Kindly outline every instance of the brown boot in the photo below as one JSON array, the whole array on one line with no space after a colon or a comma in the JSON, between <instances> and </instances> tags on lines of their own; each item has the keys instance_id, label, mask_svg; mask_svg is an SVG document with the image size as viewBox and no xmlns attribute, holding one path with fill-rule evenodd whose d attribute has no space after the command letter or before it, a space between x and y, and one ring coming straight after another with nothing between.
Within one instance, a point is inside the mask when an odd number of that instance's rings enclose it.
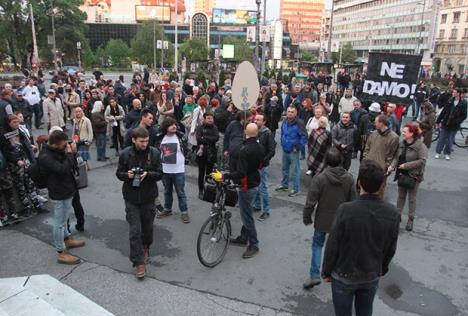
<instances>
[{"instance_id":1,"label":"brown boot","mask_svg":"<svg viewBox=\"0 0 468 316\"><path fill-rule=\"evenodd\" d=\"M67 264L72 265L80 263L80 259L77 257L70 254L66 251L65 250L59 253L58 252L57 262L61 264Z\"/></svg>"},{"instance_id":2,"label":"brown boot","mask_svg":"<svg viewBox=\"0 0 468 316\"><path fill-rule=\"evenodd\" d=\"M136 277L141 280L142 279L145 277L145 264L141 264L136 266Z\"/></svg>"},{"instance_id":3,"label":"brown boot","mask_svg":"<svg viewBox=\"0 0 468 316\"><path fill-rule=\"evenodd\" d=\"M75 240L70 237L68 237L68 238L64 240L65 245L67 249L75 248L84 246L85 245L85 241Z\"/></svg>"},{"instance_id":4,"label":"brown boot","mask_svg":"<svg viewBox=\"0 0 468 316\"><path fill-rule=\"evenodd\" d=\"M149 250L149 246L143 246L144 254L144 260L145 264L149 264L150 260Z\"/></svg>"}]
</instances>

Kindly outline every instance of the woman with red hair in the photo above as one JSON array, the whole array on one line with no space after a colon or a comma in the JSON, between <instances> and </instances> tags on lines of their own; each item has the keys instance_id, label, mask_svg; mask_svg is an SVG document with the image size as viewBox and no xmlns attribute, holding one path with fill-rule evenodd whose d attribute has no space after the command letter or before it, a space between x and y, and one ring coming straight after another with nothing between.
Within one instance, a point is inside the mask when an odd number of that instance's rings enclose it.
<instances>
[{"instance_id":1,"label":"woman with red hair","mask_svg":"<svg viewBox=\"0 0 468 316\"><path fill-rule=\"evenodd\" d=\"M398 194L397 207L401 215L408 195L409 207L408 221L406 227L406 231L412 231L416 208L416 197L419 186L423 180L425 165L427 157L427 148L421 139L421 132L417 124L408 124L403 128L402 135L403 139L400 143L399 147L398 158L394 160L391 166L393 170L396 170L395 180L397 180L398 188Z\"/></svg>"}]
</instances>

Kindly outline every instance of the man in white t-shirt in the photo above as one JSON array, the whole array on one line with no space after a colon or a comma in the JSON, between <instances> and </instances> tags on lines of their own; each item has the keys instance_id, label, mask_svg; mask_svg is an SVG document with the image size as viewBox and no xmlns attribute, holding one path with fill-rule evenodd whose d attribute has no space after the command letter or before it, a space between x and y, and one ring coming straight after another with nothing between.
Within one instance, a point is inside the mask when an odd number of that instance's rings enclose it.
<instances>
[{"instance_id":1,"label":"man in white t-shirt","mask_svg":"<svg viewBox=\"0 0 468 316\"><path fill-rule=\"evenodd\" d=\"M187 200L184 187L185 185L185 154L187 146L182 134L177 131L177 121L171 117L166 117L161 125L161 130L164 136L162 139L160 146L163 175L162 181L164 186L164 210L157 214L158 218L160 218L172 215L173 193L173 187L175 187L176 193L178 198L178 202L181 214L181 219L183 223L188 224L190 220L188 213Z\"/></svg>"},{"instance_id":2,"label":"man in white t-shirt","mask_svg":"<svg viewBox=\"0 0 468 316\"><path fill-rule=\"evenodd\" d=\"M35 125L36 129L40 129L41 121L43 116L43 112L42 107L40 103L41 99L40 97L40 93L37 86L34 85L35 82L34 79L29 79L28 85L24 87L22 91L24 100L27 100L32 107L34 112L35 120Z\"/></svg>"}]
</instances>

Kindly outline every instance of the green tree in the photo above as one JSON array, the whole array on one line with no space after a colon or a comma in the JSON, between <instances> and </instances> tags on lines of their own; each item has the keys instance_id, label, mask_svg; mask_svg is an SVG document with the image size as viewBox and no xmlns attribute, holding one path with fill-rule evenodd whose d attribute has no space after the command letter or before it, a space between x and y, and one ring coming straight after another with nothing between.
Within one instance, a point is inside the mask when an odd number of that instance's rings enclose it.
<instances>
[{"instance_id":1,"label":"green tree","mask_svg":"<svg viewBox=\"0 0 468 316\"><path fill-rule=\"evenodd\" d=\"M356 53L353 49L352 45L349 43L347 43L341 47L342 53L341 51L342 56L341 61L343 64L348 63L355 63L357 57ZM335 64L339 63L339 60L340 52L335 52L337 53L332 53L332 59Z\"/></svg>"},{"instance_id":2,"label":"green tree","mask_svg":"<svg viewBox=\"0 0 468 316\"><path fill-rule=\"evenodd\" d=\"M254 54L254 51L245 40L239 38L234 36L228 36L223 40L223 44L229 44L234 45L234 60L241 61L251 61Z\"/></svg>"},{"instance_id":3,"label":"green tree","mask_svg":"<svg viewBox=\"0 0 468 316\"><path fill-rule=\"evenodd\" d=\"M316 62L318 60L317 56L308 51L304 51L303 53L302 51L302 56L301 60L303 61L310 62Z\"/></svg>"},{"instance_id":4,"label":"green tree","mask_svg":"<svg viewBox=\"0 0 468 316\"><path fill-rule=\"evenodd\" d=\"M167 40L163 35L163 30L161 26L157 25L155 32L156 38L154 38L153 27L153 21L146 21L140 26L136 35L131 42L131 48L133 56L140 64L153 65L154 61L153 53L154 45L154 40ZM174 61L174 45L171 43L169 43L169 49L164 50L164 63L166 67L168 64L172 65ZM157 64L155 68L159 68L161 60L161 49L156 49L156 62Z\"/></svg>"},{"instance_id":5,"label":"green tree","mask_svg":"<svg viewBox=\"0 0 468 316\"><path fill-rule=\"evenodd\" d=\"M182 56L185 55L188 61L199 60L207 60L209 52L207 46L206 41L199 39L191 39L193 40L188 40L181 44L178 51L179 56L179 60L182 60Z\"/></svg>"},{"instance_id":6,"label":"green tree","mask_svg":"<svg viewBox=\"0 0 468 316\"><path fill-rule=\"evenodd\" d=\"M130 68L131 64L130 55L131 57L131 51L127 44L123 40L119 39L112 39L108 41L105 50L106 54L110 59L112 61L112 65L116 67L123 68Z\"/></svg>"}]
</instances>

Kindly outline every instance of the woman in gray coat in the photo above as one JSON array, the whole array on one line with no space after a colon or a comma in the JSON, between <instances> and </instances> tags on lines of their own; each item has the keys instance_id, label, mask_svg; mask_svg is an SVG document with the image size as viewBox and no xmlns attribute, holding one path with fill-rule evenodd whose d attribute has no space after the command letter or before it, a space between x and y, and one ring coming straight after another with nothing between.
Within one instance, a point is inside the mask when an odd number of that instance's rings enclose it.
<instances>
[{"instance_id":1,"label":"woman in gray coat","mask_svg":"<svg viewBox=\"0 0 468 316\"><path fill-rule=\"evenodd\" d=\"M401 214L408 195L409 207L408 221L406 227L406 231L412 231L416 208L416 197L419 186L423 180L425 165L427 157L427 148L421 139L420 131L418 126L414 124L407 124L404 128L402 133L403 139L399 144L398 158L393 161L391 168L392 170L396 170L396 174L395 178L398 182L398 194L397 207Z\"/></svg>"}]
</instances>

